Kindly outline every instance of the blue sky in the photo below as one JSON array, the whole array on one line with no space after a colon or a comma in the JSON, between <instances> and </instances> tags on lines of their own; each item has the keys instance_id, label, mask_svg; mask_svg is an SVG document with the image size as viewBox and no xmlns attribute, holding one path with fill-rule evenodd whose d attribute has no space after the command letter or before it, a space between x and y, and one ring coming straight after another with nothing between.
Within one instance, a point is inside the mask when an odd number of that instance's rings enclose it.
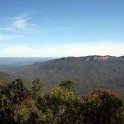
<instances>
[{"instance_id":1,"label":"blue sky","mask_svg":"<svg viewBox=\"0 0 124 124\"><path fill-rule=\"evenodd\" d=\"M107 54L119 56L124 55L124 2L123 0L0 0L0 57L20 57L25 56L23 57L42 56L52 56L56 57L69 56L75 56L96 55L109 55Z\"/></svg>"}]
</instances>

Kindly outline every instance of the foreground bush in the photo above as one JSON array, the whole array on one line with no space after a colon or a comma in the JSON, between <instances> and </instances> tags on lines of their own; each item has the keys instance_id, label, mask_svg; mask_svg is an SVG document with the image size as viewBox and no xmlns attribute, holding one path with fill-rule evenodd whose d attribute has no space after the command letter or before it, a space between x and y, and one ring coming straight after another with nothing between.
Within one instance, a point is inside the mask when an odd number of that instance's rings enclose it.
<instances>
[{"instance_id":1,"label":"foreground bush","mask_svg":"<svg viewBox=\"0 0 124 124\"><path fill-rule=\"evenodd\" d=\"M43 97L37 100L38 107L41 111L48 114L48 118L45 118L47 119L49 118L51 120L44 120L49 122L46 123L61 124L85 124L121 124L123 123L122 118L123 106L123 102L114 94L108 90L104 89L99 89L95 91L90 95L80 98L75 94L73 92L63 88L59 87L51 91Z\"/></svg>"},{"instance_id":2,"label":"foreground bush","mask_svg":"<svg viewBox=\"0 0 124 124\"><path fill-rule=\"evenodd\" d=\"M43 93L43 87L42 83L40 86L41 81L37 80L36 79L33 83L33 87L31 91L31 93L25 88L21 80L16 80L16 81L9 84L0 88L0 123L5 124L16 124L14 123L21 124L39 124L37 123L44 124L123 124L124 110L124 106L122 100L112 92L106 89L100 88L88 95L81 95L83 96L78 95L72 87L73 82L69 81L63 82L58 86L54 87L54 88L47 92ZM38 93L38 98L37 96Z\"/></svg>"},{"instance_id":3,"label":"foreground bush","mask_svg":"<svg viewBox=\"0 0 124 124\"><path fill-rule=\"evenodd\" d=\"M99 88L101 89L98 89L91 94L92 95L87 96L87 101L88 99L90 106L89 104L86 108L86 111L88 108L88 114L86 113L85 115L86 119L85 123L100 124L120 124L124 122L122 120L123 116L122 118L123 106L123 102L112 92L106 89L105 89Z\"/></svg>"}]
</instances>

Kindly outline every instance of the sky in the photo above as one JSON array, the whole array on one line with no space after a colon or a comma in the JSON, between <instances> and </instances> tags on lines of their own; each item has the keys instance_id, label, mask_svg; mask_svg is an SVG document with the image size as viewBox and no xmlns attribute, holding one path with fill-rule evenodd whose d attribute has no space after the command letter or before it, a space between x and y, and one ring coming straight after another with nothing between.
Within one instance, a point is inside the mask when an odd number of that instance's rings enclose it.
<instances>
[{"instance_id":1,"label":"sky","mask_svg":"<svg viewBox=\"0 0 124 124\"><path fill-rule=\"evenodd\" d=\"M0 0L0 57L57 57L76 56L99 55L109 55L120 56L124 55L124 0Z\"/></svg>"}]
</instances>

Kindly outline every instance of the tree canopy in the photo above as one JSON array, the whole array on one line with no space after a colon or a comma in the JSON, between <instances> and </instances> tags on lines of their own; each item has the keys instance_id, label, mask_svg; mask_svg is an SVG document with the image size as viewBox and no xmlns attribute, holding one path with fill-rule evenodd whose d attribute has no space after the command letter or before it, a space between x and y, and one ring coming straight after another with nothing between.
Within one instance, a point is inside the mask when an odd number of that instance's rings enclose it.
<instances>
[{"instance_id":1,"label":"tree canopy","mask_svg":"<svg viewBox=\"0 0 124 124\"><path fill-rule=\"evenodd\" d=\"M44 89L44 84L38 79L37 79L32 82L32 86L31 90L29 90L23 85L23 81L19 79L16 80L6 85L0 87L0 123L11 124L25 124L23 123L36 124L40 123L43 124L123 124L124 122L124 104L122 100L113 92L107 89L101 88L97 89L91 93L87 95L80 95L75 92L74 88L72 88L73 83L70 80L61 82L59 85L43 93Z\"/></svg>"}]
</instances>

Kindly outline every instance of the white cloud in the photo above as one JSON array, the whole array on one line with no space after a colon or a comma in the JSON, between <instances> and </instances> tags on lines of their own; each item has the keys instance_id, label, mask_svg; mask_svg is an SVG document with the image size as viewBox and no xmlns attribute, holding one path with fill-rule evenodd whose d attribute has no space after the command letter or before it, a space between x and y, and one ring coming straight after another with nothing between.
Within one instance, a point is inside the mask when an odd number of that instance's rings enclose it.
<instances>
[{"instance_id":1,"label":"white cloud","mask_svg":"<svg viewBox=\"0 0 124 124\"><path fill-rule=\"evenodd\" d=\"M41 57L48 57L52 56L55 57L72 56L78 56L95 55L111 55L120 56L124 54L123 44L119 44L115 43L112 44L108 43L100 43L98 44L76 44L60 45L56 45L49 47L43 48L45 47L39 48L35 48L19 46L14 46L3 48L0 49L0 56L4 56L23 57L34 57L32 56Z\"/></svg>"},{"instance_id":2,"label":"white cloud","mask_svg":"<svg viewBox=\"0 0 124 124\"><path fill-rule=\"evenodd\" d=\"M27 19L23 17L17 17L14 21L12 25L12 27L18 29L22 30L27 28Z\"/></svg>"},{"instance_id":3,"label":"white cloud","mask_svg":"<svg viewBox=\"0 0 124 124\"><path fill-rule=\"evenodd\" d=\"M5 18L1 19L2 22L3 20L5 24L3 25L5 26L0 27L0 30L3 31L15 32L19 33L19 32L23 33L27 32L25 33L30 32L31 32L31 31L35 26L36 28L36 24L32 23L31 23L28 21L32 18L30 18L30 14L27 13L23 13L25 14L22 14L18 16Z\"/></svg>"},{"instance_id":4,"label":"white cloud","mask_svg":"<svg viewBox=\"0 0 124 124\"><path fill-rule=\"evenodd\" d=\"M68 54L74 56L72 55L76 56L80 56L84 55L82 56L89 55L114 55L119 56L124 54L124 48L123 50L124 42L123 44L113 43L94 43L90 44L78 44L68 45L65 47Z\"/></svg>"}]
</instances>

